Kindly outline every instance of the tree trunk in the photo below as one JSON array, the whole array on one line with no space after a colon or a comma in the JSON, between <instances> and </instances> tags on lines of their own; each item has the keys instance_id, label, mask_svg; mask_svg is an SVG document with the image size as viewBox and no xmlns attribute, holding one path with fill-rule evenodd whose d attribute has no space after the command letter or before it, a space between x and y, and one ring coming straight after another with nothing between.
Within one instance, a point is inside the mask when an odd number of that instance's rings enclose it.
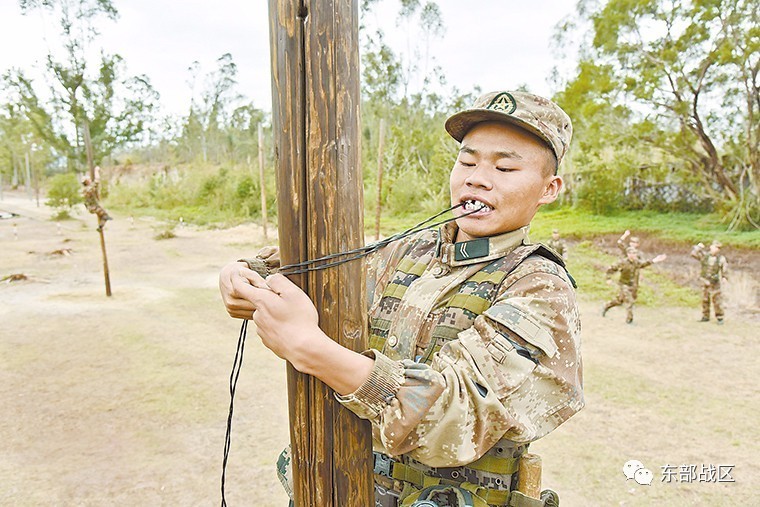
<instances>
[{"instance_id":1,"label":"tree trunk","mask_svg":"<svg viewBox=\"0 0 760 507\"><path fill-rule=\"evenodd\" d=\"M287 264L359 247L363 244L362 197L359 139L359 109L358 0L269 0L272 68L274 147L278 186L279 234L282 263ZM298 373L289 364L288 383L295 504L299 507L366 507L373 504L370 425L338 405L329 389L315 378ZM314 301L320 316L320 327L342 345L355 350L366 349L366 317L361 262L352 262L333 268L292 277Z\"/></svg>"}]
</instances>

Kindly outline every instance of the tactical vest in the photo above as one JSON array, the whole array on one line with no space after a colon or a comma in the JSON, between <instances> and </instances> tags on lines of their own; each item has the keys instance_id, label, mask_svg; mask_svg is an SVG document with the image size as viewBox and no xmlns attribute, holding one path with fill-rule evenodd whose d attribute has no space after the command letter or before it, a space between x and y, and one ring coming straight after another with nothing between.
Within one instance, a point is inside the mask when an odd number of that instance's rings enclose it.
<instances>
[{"instance_id":1,"label":"tactical vest","mask_svg":"<svg viewBox=\"0 0 760 507\"><path fill-rule=\"evenodd\" d=\"M491 505L506 505L511 499L514 504L520 494L512 492L519 459L528 447L505 439L497 443L484 456L467 466L432 468L407 457L397 460L380 453L375 453L375 474L403 483L405 488L411 485L418 490L439 484L455 484L470 490ZM492 305L504 280L526 259L534 253L565 267L564 262L551 250L540 244L520 245L506 255L489 262L458 287L457 293L448 300L433 329L431 341L417 361L428 364L445 343L457 338L458 333L472 326L475 319ZM396 268L395 272L383 293L376 314L370 318L370 348L384 351L395 313L407 288L423 274L428 265L431 246L430 240L420 239L413 243Z\"/></svg>"},{"instance_id":2,"label":"tactical vest","mask_svg":"<svg viewBox=\"0 0 760 507\"><path fill-rule=\"evenodd\" d=\"M709 254L703 257L701 261L701 277L713 283L717 283L720 282L722 271L722 260L721 256L716 256Z\"/></svg>"}]
</instances>

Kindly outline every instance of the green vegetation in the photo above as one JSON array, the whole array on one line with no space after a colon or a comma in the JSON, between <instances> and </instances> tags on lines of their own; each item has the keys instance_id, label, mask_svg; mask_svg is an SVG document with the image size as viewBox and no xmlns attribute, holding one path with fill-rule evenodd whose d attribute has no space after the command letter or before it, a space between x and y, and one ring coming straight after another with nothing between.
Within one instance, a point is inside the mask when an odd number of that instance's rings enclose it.
<instances>
[{"instance_id":1,"label":"green vegetation","mask_svg":"<svg viewBox=\"0 0 760 507\"><path fill-rule=\"evenodd\" d=\"M65 173L56 175L49 179L46 205L55 208L58 212L58 216L62 218L68 216L70 211L73 206L83 201L80 191L81 184L74 173Z\"/></svg>"},{"instance_id":2,"label":"green vegetation","mask_svg":"<svg viewBox=\"0 0 760 507\"><path fill-rule=\"evenodd\" d=\"M758 247L757 237L728 232L760 230L760 121L760 89L756 85L758 62L758 10L747 0L687 2L608 0L604 2L580 0L574 15L556 29L559 46L582 46L577 68L554 76L555 99L573 118L574 140L563 166L571 212L546 213L561 229L578 237L633 228L655 234L667 230L674 241L697 241L707 235L737 246ZM152 213L168 220L183 219L202 224L232 224L261 216L257 172L259 155L273 181L273 136L270 114L257 108L236 90L238 69L229 52L220 56L210 72L190 63L188 84L193 92L185 117L157 118L153 108L158 99L147 76L123 77L125 63L119 55L103 53L97 68L89 68L85 54L98 48L99 24L119 20L115 0L23 0L19 4L24 14L39 10L52 14L61 28L45 59L48 89L30 81L20 69L9 69L1 78L8 100L0 105L0 170L15 187L26 172L40 178L59 171L85 172L89 144L93 162L121 166L153 164L177 172L174 180L159 172L146 181L118 181L106 205L131 214ZM447 31L436 1L401 0L397 19L407 27L407 53L394 53L382 31L361 30L361 152L367 215L373 217L378 198L385 214L395 216L429 215L446 206L448 177L456 144L442 128L445 117L471 103L480 90L466 94L450 86L429 49ZM268 216L276 215L274 182L268 180ZM380 4L375 0L361 1L361 16L371 16ZM105 185L115 170L106 167L102 173Z\"/></svg>"}]
</instances>

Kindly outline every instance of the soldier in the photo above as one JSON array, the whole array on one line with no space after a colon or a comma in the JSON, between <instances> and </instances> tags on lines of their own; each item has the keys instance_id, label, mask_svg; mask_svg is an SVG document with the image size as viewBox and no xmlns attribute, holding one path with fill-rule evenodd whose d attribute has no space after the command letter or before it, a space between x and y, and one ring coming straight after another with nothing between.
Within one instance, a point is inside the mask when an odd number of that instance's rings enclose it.
<instances>
[{"instance_id":1,"label":"soldier","mask_svg":"<svg viewBox=\"0 0 760 507\"><path fill-rule=\"evenodd\" d=\"M547 245L556 251L562 258L565 262L567 259L567 249L565 241L561 238L558 229L553 229L552 233L552 237L547 243Z\"/></svg>"},{"instance_id":2,"label":"soldier","mask_svg":"<svg viewBox=\"0 0 760 507\"><path fill-rule=\"evenodd\" d=\"M641 260L639 252L635 247L629 246L626 252L626 258L618 261L609 267L606 272L607 276L607 284L613 284L611 277L615 272L620 272L618 283L619 287L619 292L616 298L605 304L602 313L603 318L609 309L621 305L625 305L627 314L626 323L631 324L633 321L633 308L637 295L640 270L652 264L662 262L668 257L664 254L656 256L653 260L645 261Z\"/></svg>"},{"instance_id":3,"label":"soldier","mask_svg":"<svg viewBox=\"0 0 760 507\"><path fill-rule=\"evenodd\" d=\"M112 220L112 219L100 204L99 199L100 169L97 165L94 169L94 180L91 180L89 176L85 176L82 180L83 187L82 192L86 209L91 213L96 214L98 218L98 231L102 230L108 220Z\"/></svg>"},{"instance_id":4,"label":"soldier","mask_svg":"<svg viewBox=\"0 0 760 507\"><path fill-rule=\"evenodd\" d=\"M722 245L719 241L714 240L709 247L709 252L706 250L704 244L700 243L693 247L690 255L701 262L701 270L700 279L703 286L702 309L702 317L700 322L706 322L710 320L710 310L711 300L714 307L715 316L719 325L722 325L724 320L724 313L722 303L722 280L726 279L727 271L727 262L725 257L719 253Z\"/></svg>"},{"instance_id":5,"label":"soldier","mask_svg":"<svg viewBox=\"0 0 760 507\"><path fill-rule=\"evenodd\" d=\"M627 252L628 248L635 248L637 255L640 243L639 238L635 236L630 236L631 234L630 230L626 230L617 241L617 246L620 250L624 258L627 257ZM628 241L625 240L628 239Z\"/></svg>"},{"instance_id":6,"label":"soldier","mask_svg":"<svg viewBox=\"0 0 760 507\"><path fill-rule=\"evenodd\" d=\"M579 317L573 285L560 258L549 249L529 242L527 235L531 219L542 205L554 202L564 182L556 171L568 148L572 130L570 119L555 103L529 93L501 91L479 97L472 108L454 114L445 122L446 131L461 144L450 177L450 193L457 220L437 230L425 230L381 249L366 261L370 349L360 354L333 342L318 326L316 309L305 293L279 273L262 278L245 262L229 263L220 273L220 288L227 311L233 317L254 320L262 343L301 372L317 376L335 391L338 402L373 425L376 506L394 507L420 501L427 505L458 506L456 498L472 494L478 505L519 505L526 498L514 489L516 482L515 464L529 443L549 433L583 407ZM431 499L418 498L424 485L444 483ZM251 267L272 264L269 252L249 262ZM289 462L285 453L280 464Z\"/></svg>"}]
</instances>

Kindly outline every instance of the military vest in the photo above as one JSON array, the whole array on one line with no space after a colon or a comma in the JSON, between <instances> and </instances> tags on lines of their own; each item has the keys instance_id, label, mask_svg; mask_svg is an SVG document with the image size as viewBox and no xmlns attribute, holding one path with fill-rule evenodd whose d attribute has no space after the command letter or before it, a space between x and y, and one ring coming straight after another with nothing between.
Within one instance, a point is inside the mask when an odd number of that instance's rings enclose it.
<instances>
[{"instance_id":1,"label":"military vest","mask_svg":"<svg viewBox=\"0 0 760 507\"><path fill-rule=\"evenodd\" d=\"M397 460L380 453L375 453L375 474L379 475L421 488L434 484L463 484L486 500L489 505L506 505L511 497L511 489L519 458L527 450L527 445L522 445L503 439L478 460L466 466L433 468L407 457ZM504 256L488 262L460 285L457 291L446 303L436 320L430 341L423 354L415 359L429 365L434 356L446 342L457 338L458 333L472 326L475 319L492 305L504 280L530 255L537 254L565 267L564 262L551 250L540 244L520 245ZM382 294L378 309L370 318L370 348L386 352L386 344L393 319L407 288L425 272L430 260L429 254L432 247L430 241L422 238L412 244L397 266L396 270Z\"/></svg>"},{"instance_id":2,"label":"military vest","mask_svg":"<svg viewBox=\"0 0 760 507\"><path fill-rule=\"evenodd\" d=\"M433 329L431 340L423 355L414 359L429 365L434 355L446 342L457 338L458 333L472 326L476 318L492 305L504 280L529 256L535 253L556 263L564 268L564 262L551 250L540 244L520 245L506 255L490 262L459 286L457 293L448 300ZM397 267L393 276L382 294L378 310L370 319L370 331L369 342L370 348L386 352L385 347L392 322L395 317L395 313L407 288L423 274L428 264L425 254L429 253L430 245L428 241L418 240L412 246Z\"/></svg>"},{"instance_id":3,"label":"military vest","mask_svg":"<svg viewBox=\"0 0 760 507\"><path fill-rule=\"evenodd\" d=\"M724 259L720 256L716 256L709 254L703 256L701 263L701 277L713 283L717 283L721 280Z\"/></svg>"}]
</instances>

